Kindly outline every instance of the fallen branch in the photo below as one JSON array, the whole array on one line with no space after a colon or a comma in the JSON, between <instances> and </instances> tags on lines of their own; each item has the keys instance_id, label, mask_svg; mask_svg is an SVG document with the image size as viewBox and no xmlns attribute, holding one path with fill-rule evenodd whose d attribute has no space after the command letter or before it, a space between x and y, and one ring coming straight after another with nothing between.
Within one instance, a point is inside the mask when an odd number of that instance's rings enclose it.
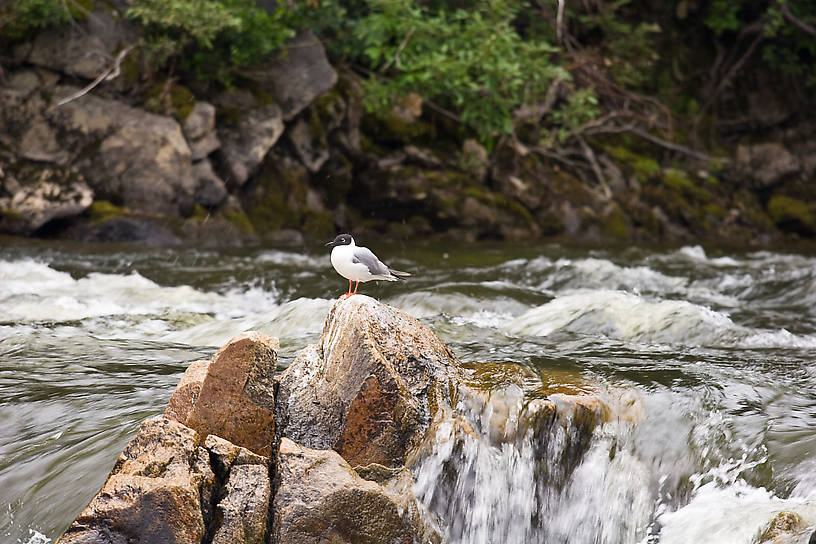
<instances>
[{"instance_id":1,"label":"fallen branch","mask_svg":"<svg viewBox=\"0 0 816 544\"><path fill-rule=\"evenodd\" d=\"M119 52L112 66L103 71L97 78L86 87L67 97L60 100L56 106L61 106L66 104L83 96L95 88L100 82L114 79L120 75L120 70L121 64L126 56L135 46L135 44L127 47Z\"/></svg>"},{"instance_id":2,"label":"fallen branch","mask_svg":"<svg viewBox=\"0 0 816 544\"><path fill-rule=\"evenodd\" d=\"M638 127L629 126L626 131L636 135L654 144L676 152L682 153L699 160L706 161L711 160L710 156L704 153L682 145L667 141L653 135Z\"/></svg>"},{"instance_id":3,"label":"fallen branch","mask_svg":"<svg viewBox=\"0 0 816 544\"><path fill-rule=\"evenodd\" d=\"M785 1L779 3L781 11L785 19L786 19L797 28L810 35L816 37L816 28L809 25L800 19L793 15Z\"/></svg>"}]
</instances>

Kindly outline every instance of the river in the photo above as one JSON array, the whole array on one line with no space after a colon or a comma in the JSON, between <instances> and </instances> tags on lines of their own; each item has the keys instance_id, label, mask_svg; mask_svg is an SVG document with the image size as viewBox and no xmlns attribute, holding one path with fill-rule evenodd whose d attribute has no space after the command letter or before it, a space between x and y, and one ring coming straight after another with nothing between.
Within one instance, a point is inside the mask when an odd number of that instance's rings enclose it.
<instances>
[{"instance_id":1,"label":"river","mask_svg":"<svg viewBox=\"0 0 816 544\"><path fill-rule=\"evenodd\" d=\"M489 480L470 497L479 504L461 504L447 530L450 542L641 543L752 543L780 510L799 514L803 529L788 542L807 542L816 518L816 257L772 251L729 252L690 247L664 249L567 247L559 245L415 245L376 245L372 248L393 267L415 274L408 282L360 285L360 291L412 314L432 328L464 362L523 370L524 380L503 394L544 396L563 391L632 398L640 413L633 423L596 429L591 447L567 482L545 501L524 491L526 474L538 466L521 451L473 450L474 467L483 462ZM0 542L37 544L54 541L100 487L118 454L143 419L161 413L180 375L191 361L208 356L239 331L256 330L281 338L281 367L318 336L327 311L348 284L331 269L327 252L319 244L304 253L281 249L216 251L12 242L0 250ZM451 508L451 497L441 506L432 481L420 481L418 492L432 508Z\"/></svg>"}]
</instances>

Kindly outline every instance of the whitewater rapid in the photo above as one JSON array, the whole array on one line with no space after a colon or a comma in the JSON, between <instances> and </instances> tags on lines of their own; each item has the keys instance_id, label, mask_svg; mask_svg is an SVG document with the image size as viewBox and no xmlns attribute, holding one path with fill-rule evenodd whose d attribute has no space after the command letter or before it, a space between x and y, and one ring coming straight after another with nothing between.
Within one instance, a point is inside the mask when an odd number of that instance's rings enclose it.
<instances>
[{"instance_id":1,"label":"whitewater rapid","mask_svg":"<svg viewBox=\"0 0 816 544\"><path fill-rule=\"evenodd\" d=\"M360 289L423 320L467 362L520 367L526 376L520 381L499 379L486 404L457 407L479 427L499 408L510 419L535 400L566 389L608 398L632 395L639 408L639 418L614 418L593 430L591 444L568 476L541 481L541 459L560 455L556 438L545 452L536 445L536 436L521 434L512 440L474 439L455 455L463 476L457 496L437 486L441 471L454 453L443 448L416 470L418 496L446 523L449 542L753 543L779 511L800 515L803 530L789 542L806 542L816 523L816 372L811 364L816 338L816 258L769 252L709 255L699 246L664 251L626 250L619 252L546 247L522 250L404 251L393 265L416 272L413 280L396 286L367 284ZM0 250L0 422L0 504L9 511L0 533L9 542L49 542L86 503L138 421L160 410L187 362L207 355L235 334L252 329L281 338L283 365L320 334L326 313L346 287L330 268L327 255L278 250L225 254L192 250L117 254L14 248Z\"/></svg>"}]
</instances>

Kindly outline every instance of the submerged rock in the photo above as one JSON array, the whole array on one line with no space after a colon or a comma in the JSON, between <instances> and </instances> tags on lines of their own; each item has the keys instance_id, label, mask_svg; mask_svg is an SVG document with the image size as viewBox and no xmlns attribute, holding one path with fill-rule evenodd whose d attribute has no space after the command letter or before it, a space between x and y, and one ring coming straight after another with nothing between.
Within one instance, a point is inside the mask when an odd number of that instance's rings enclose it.
<instances>
[{"instance_id":1,"label":"submerged rock","mask_svg":"<svg viewBox=\"0 0 816 544\"><path fill-rule=\"evenodd\" d=\"M441 538L434 530L423 522L416 505L378 483L361 478L341 456L334 451L308 449L283 437L280 445L276 483L275 510L272 539L278 544L299 544L309 542L324 542L356 544L378 544L439 543Z\"/></svg>"},{"instance_id":2,"label":"submerged rock","mask_svg":"<svg viewBox=\"0 0 816 544\"><path fill-rule=\"evenodd\" d=\"M390 466L401 465L407 450L418 442L440 403L449 403L459 375L458 360L452 352L436 335L414 318L362 294L335 303L326 321L319 343L304 349L281 377L278 398L278 414L282 435L311 448L337 450L351 465L365 465L373 462Z\"/></svg>"}]
</instances>

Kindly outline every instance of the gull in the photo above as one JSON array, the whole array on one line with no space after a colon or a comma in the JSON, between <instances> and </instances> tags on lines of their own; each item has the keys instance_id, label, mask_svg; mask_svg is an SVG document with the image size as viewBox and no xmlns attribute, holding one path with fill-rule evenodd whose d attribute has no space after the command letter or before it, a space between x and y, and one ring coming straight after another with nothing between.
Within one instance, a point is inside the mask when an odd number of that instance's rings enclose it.
<instances>
[{"instance_id":1,"label":"gull","mask_svg":"<svg viewBox=\"0 0 816 544\"><path fill-rule=\"evenodd\" d=\"M356 294L359 283L374 280L396 281L411 274L391 269L379 260L375 254L368 248L356 245L352 236L348 234L339 234L334 240L324 245L333 248L331 252L331 263L338 274L349 280L349 291L340 298L347 298ZM352 293L352 281L357 282Z\"/></svg>"}]
</instances>

